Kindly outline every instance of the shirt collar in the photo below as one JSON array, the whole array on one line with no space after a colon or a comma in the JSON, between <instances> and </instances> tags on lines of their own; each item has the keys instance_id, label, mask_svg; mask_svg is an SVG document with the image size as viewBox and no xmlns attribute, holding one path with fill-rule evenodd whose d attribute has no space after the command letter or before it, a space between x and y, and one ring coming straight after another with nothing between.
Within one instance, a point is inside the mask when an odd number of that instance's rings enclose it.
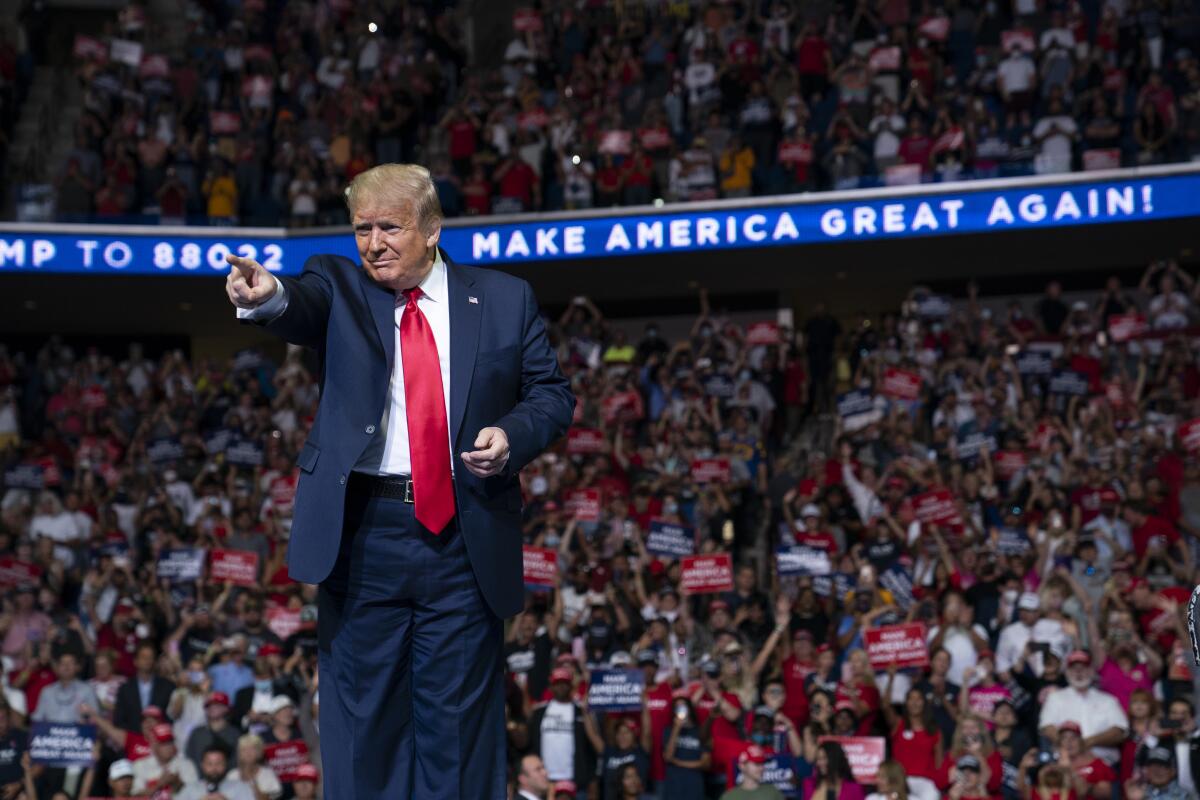
<instances>
[{"instance_id":1,"label":"shirt collar","mask_svg":"<svg viewBox=\"0 0 1200 800\"><path fill-rule=\"evenodd\" d=\"M435 248L435 260L430 271L418 286L421 290L425 297L437 303L442 303L446 301L447 293L447 273L446 266L439 248Z\"/></svg>"}]
</instances>

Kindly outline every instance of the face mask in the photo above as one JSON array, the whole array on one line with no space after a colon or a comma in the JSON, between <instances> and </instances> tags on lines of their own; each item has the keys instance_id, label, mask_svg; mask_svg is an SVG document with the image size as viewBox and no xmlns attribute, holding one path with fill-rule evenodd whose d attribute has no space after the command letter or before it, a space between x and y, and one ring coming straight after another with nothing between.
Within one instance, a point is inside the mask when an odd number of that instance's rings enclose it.
<instances>
[{"instance_id":1,"label":"face mask","mask_svg":"<svg viewBox=\"0 0 1200 800\"><path fill-rule=\"evenodd\" d=\"M558 546L561 540L557 534L547 534L543 540L545 546L549 548L554 548Z\"/></svg>"},{"instance_id":2,"label":"face mask","mask_svg":"<svg viewBox=\"0 0 1200 800\"><path fill-rule=\"evenodd\" d=\"M1005 590L1003 593L1003 597L1006 604L1011 604L1015 602L1018 596L1018 592L1015 590Z\"/></svg>"},{"instance_id":3,"label":"face mask","mask_svg":"<svg viewBox=\"0 0 1200 800\"><path fill-rule=\"evenodd\" d=\"M651 328L646 331L646 336L650 339L654 339L658 337L658 333L657 329Z\"/></svg>"},{"instance_id":4,"label":"face mask","mask_svg":"<svg viewBox=\"0 0 1200 800\"><path fill-rule=\"evenodd\" d=\"M759 746L766 746L772 744L774 738L772 735L763 733L756 733L752 735L752 741Z\"/></svg>"},{"instance_id":5,"label":"face mask","mask_svg":"<svg viewBox=\"0 0 1200 800\"><path fill-rule=\"evenodd\" d=\"M711 328L705 327L700 328L700 334L703 338L707 338L711 337L712 333Z\"/></svg>"},{"instance_id":6,"label":"face mask","mask_svg":"<svg viewBox=\"0 0 1200 800\"><path fill-rule=\"evenodd\" d=\"M674 501L668 501L663 503L662 509L664 514L674 514L678 512L678 504Z\"/></svg>"},{"instance_id":7,"label":"face mask","mask_svg":"<svg viewBox=\"0 0 1200 800\"><path fill-rule=\"evenodd\" d=\"M270 691L272 687L272 680L255 680L255 687L257 691L264 692Z\"/></svg>"},{"instance_id":8,"label":"face mask","mask_svg":"<svg viewBox=\"0 0 1200 800\"><path fill-rule=\"evenodd\" d=\"M543 476L535 476L530 483L530 489L533 495L544 495L548 489L548 480Z\"/></svg>"},{"instance_id":9,"label":"face mask","mask_svg":"<svg viewBox=\"0 0 1200 800\"><path fill-rule=\"evenodd\" d=\"M205 673L202 671L188 671L188 678L190 683L197 684L202 684L205 678Z\"/></svg>"}]
</instances>

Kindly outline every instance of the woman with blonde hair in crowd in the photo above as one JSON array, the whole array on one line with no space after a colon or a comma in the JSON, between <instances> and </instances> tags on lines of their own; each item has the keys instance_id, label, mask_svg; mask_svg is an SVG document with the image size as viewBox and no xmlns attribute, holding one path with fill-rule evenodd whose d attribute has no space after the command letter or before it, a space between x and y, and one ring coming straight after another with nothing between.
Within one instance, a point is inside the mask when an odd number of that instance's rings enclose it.
<instances>
[{"instance_id":1,"label":"woman with blonde hair in crowd","mask_svg":"<svg viewBox=\"0 0 1200 800\"><path fill-rule=\"evenodd\" d=\"M1003 766L1000 754L996 749L990 733L985 723L975 714L968 713L960 716L949 750L943 760L938 782L939 787L945 792L951 784L952 775L960 758L967 755L974 756L979 762L980 779L989 794L998 794L1001 786Z\"/></svg>"},{"instance_id":2,"label":"woman with blonde hair in crowd","mask_svg":"<svg viewBox=\"0 0 1200 800\"><path fill-rule=\"evenodd\" d=\"M278 800L283 794L282 784L272 769L263 762L264 750L263 740L255 734L245 734L238 739L236 758L236 765L230 770L230 776L240 780L253 788L257 800Z\"/></svg>"},{"instance_id":3,"label":"woman with blonde hair in crowd","mask_svg":"<svg viewBox=\"0 0 1200 800\"><path fill-rule=\"evenodd\" d=\"M866 800L938 800L939 795L935 784L928 779L908 776L899 761L889 760L882 763L878 769L874 793L867 796Z\"/></svg>"}]
</instances>

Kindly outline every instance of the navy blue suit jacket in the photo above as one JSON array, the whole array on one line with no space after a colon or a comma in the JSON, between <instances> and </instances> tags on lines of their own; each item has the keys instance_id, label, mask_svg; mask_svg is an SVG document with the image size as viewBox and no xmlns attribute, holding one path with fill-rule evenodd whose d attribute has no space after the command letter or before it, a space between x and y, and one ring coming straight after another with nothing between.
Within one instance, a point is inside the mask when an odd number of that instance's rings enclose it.
<instances>
[{"instance_id":1,"label":"navy blue suit jacket","mask_svg":"<svg viewBox=\"0 0 1200 800\"><path fill-rule=\"evenodd\" d=\"M524 599L518 471L565 433L573 414L575 400L548 339L529 283L501 272L454 264L443 250L447 272L450 324L450 428L453 450L457 512L472 567L486 602L501 619L522 610ZM375 283L358 264L338 255L311 256L298 278L280 277L288 292L288 308L264 327L288 342L317 349L321 359L321 398L316 419L297 460L300 471L288 552L289 573L294 580L321 583L335 566L342 534L346 487L351 471L378 429L389 396L391 367L395 359L394 292ZM491 425L505 430L511 453L503 473L483 480L469 473L458 454L472 450L478 431Z\"/></svg>"}]
</instances>

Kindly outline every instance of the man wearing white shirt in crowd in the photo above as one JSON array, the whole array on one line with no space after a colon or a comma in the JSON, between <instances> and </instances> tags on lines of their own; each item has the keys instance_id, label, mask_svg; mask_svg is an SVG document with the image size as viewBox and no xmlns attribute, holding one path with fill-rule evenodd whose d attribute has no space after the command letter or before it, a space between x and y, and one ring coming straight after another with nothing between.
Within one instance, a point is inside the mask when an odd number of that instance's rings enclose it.
<instances>
[{"instance_id":1,"label":"man wearing white shirt in crowd","mask_svg":"<svg viewBox=\"0 0 1200 800\"><path fill-rule=\"evenodd\" d=\"M1083 532L1094 532L1096 538L1099 558L1107 564L1116 556L1113 543L1128 553L1133 547L1130 525L1116 512L1120 497L1116 490L1106 486L1098 492L1099 506L1098 514L1081 527Z\"/></svg>"},{"instance_id":2,"label":"man wearing white shirt in crowd","mask_svg":"<svg viewBox=\"0 0 1200 800\"><path fill-rule=\"evenodd\" d=\"M906 124L903 116L896 112L895 104L890 98L880 95L881 100L878 112L871 120L868 127L869 132L874 139L874 158L878 169L883 170L900 162L899 151L901 140Z\"/></svg>"},{"instance_id":3,"label":"man wearing white shirt in crowd","mask_svg":"<svg viewBox=\"0 0 1200 800\"><path fill-rule=\"evenodd\" d=\"M146 793L151 789L162 788L169 785L174 791L196 782L198 777L197 772L191 761L178 751L176 746L172 726L166 723L160 723L153 728L151 754L133 762L134 781L133 790L136 795Z\"/></svg>"},{"instance_id":4,"label":"man wearing white shirt in crowd","mask_svg":"<svg viewBox=\"0 0 1200 800\"><path fill-rule=\"evenodd\" d=\"M1062 641L1066 637L1060 621L1041 618L1039 597L1036 593L1026 592L1020 595L1017 602L1018 619L1001 630L996 651L996 671L1002 675L1009 673L1020 658L1028 643L1042 643L1048 645ZM1043 667L1041 653L1035 653L1027 659L1035 674L1040 675Z\"/></svg>"},{"instance_id":5,"label":"man wearing white shirt in crowd","mask_svg":"<svg viewBox=\"0 0 1200 800\"><path fill-rule=\"evenodd\" d=\"M967 672L976 666L978 652L989 648L986 628L974 621L974 611L959 591L949 591L944 598L942 622L929 630L928 637L931 653L943 648L951 655L951 664L946 679L955 685L962 686Z\"/></svg>"},{"instance_id":6,"label":"man wearing white shirt in crowd","mask_svg":"<svg viewBox=\"0 0 1200 800\"><path fill-rule=\"evenodd\" d=\"M1023 110L1029 106L1035 85L1037 69L1033 62L1019 45L1012 45L1009 56L999 63L997 70L998 87L1009 109L1015 111Z\"/></svg>"},{"instance_id":7,"label":"man wearing white shirt in crowd","mask_svg":"<svg viewBox=\"0 0 1200 800\"><path fill-rule=\"evenodd\" d=\"M1077 649L1067 656L1066 671L1069 686L1056 690L1049 695L1042 707L1038 725L1042 736L1052 741L1056 740L1059 726L1068 721L1079 724L1083 740L1083 746L1111 766L1116 764L1120 756L1120 749L1129 731L1128 719L1118 700L1109 693L1093 688L1094 672L1089 653Z\"/></svg>"},{"instance_id":8,"label":"man wearing white shirt in crowd","mask_svg":"<svg viewBox=\"0 0 1200 800\"><path fill-rule=\"evenodd\" d=\"M1078 137L1078 127L1073 117L1065 113L1062 102L1057 98L1051 98L1047 106L1047 113L1035 125L1032 134L1034 140L1039 146L1038 173L1061 172L1070 171L1073 143Z\"/></svg>"},{"instance_id":9,"label":"man wearing white shirt in crowd","mask_svg":"<svg viewBox=\"0 0 1200 800\"><path fill-rule=\"evenodd\" d=\"M525 755L521 760L517 777L517 797L523 800L545 800L549 789L549 782L545 766L538 755Z\"/></svg>"}]
</instances>

